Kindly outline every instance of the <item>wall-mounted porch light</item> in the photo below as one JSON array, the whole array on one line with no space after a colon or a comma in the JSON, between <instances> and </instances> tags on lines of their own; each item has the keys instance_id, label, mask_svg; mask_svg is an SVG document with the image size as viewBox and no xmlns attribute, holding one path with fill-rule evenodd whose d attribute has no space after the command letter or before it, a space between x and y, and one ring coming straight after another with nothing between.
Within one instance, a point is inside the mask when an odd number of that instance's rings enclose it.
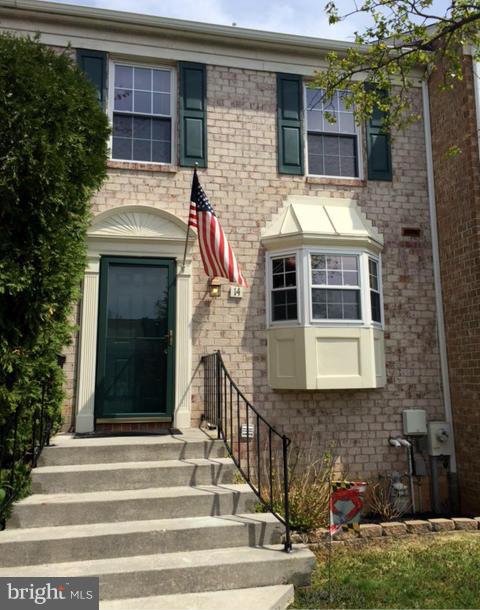
<instances>
[{"instance_id":1,"label":"wall-mounted porch light","mask_svg":"<svg viewBox=\"0 0 480 610\"><path fill-rule=\"evenodd\" d=\"M221 285L220 278L215 277L209 279L209 293L210 297L215 298L216 298L220 297L221 293Z\"/></svg>"}]
</instances>

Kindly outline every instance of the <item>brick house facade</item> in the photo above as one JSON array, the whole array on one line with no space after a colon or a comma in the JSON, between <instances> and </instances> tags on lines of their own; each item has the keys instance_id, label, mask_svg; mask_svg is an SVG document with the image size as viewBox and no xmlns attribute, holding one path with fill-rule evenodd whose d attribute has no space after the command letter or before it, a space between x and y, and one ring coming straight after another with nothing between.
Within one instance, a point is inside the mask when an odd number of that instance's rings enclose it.
<instances>
[{"instance_id":1,"label":"brick house facade","mask_svg":"<svg viewBox=\"0 0 480 610\"><path fill-rule=\"evenodd\" d=\"M442 285L453 418L455 433L461 503L463 512L473 513L479 509L478 476L480 465L480 422L478 406L480 383L479 352L480 324L479 258L480 238L479 216L480 208L480 177L478 97L477 70L470 54L463 56L463 80L456 83L452 90L443 92L437 90L443 79L442 65L430 75L429 83L432 143ZM451 158L447 153L451 146L459 146L461 153Z\"/></svg>"},{"instance_id":2,"label":"brick house facade","mask_svg":"<svg viewBox=\"0 0 480 610\"><path fill-rule=\"evenodd\" d=\"M371 477L383 472L406 469L405 453L389 445L389 437L403 435L402 412L406 409L425 409L428 421L445 419L439 353L424 125L422 121L395 135L391 143L391 179L370 180L365 125L357 133L357 176L309 175L305 170L297 175L279 172L278 116L278 74L300 75L306 83L335 42L264 33L46 3L41 8L26 0L15 4L0 2L0 28L23 33L40 32L40 40L52 46L91 50L104 55L110 68L105 97L107 112L112 113L112 73L115 63L170 71L173 75L172 98L173 151L171 163L110 159L108 179L91 204L95 217L89 237L89 266L86 273L83 298L76 315L81 331L66 351L67 397L64 409L65 427L79 431L104 430L132 431L158 428L165 424L154 417L116 422L94 415L98 310L102 257L165 257L175 261L177 272L177 295L173 424L179 427L198 426L204 413L201 356L219 349L241 390L277 428L290 435L296 444L318 455L334 441L340 465L352 476ZM319 201L349 200L368 226L382 236L381 266L383 313L376 328L382 335L386 382L370 385L317 389L293 387L273 390L268 371L268 287L270 281L262 235L299 195ZM189 248L186 271L180 268L193 168L182 165L179 138L179 61L205 65L208 164L199 170L199 178L224 227L250 286L241 299L231 298L225 289L219 298L211 298L195 242ZM460 337L445 303L448 334ZM439 202L439 228L450 221L443 203ZM455 257L443 262L442 273L455 273ZM418 110L422 114L422 90L420 86L413 92ZM432 115L444 111L432 99ZM366 363L360 357L358 378ZM436 156L436 172L444 172ZM442 137L433 130L433 144ZM310 290L304 290L302 299L310 299ZM343 242L338 252L350 252ZM370 298L365 284L362 299ZM472 224L476 199L472 196ZM476 248L472 227L471 246ZM445 252L450 247L440 239ZM454 384L453 399L459 391Z\"/></svg>"}]
</instances>

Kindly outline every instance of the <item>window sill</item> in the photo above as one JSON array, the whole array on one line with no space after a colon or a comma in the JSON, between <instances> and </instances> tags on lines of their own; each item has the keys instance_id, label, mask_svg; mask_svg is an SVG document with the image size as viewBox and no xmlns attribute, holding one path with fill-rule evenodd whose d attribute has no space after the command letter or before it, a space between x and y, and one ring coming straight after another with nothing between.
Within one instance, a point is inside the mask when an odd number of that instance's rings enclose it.
<instances>
[{"instance_id":1,"label":"window sill","mask_svg":"<svg viewBox=\"0 0 480 610\"><path fill-rule=\"evenodd\" d=\"M123 161L113 160L107 160L107 169L115 169L139 171L144 171L164 173L177 173L179 168L175 165L159 164L140 162Z\"/></svg>"},{"instance_id":2,"label":"window sill","mask_svg":"<svg viewBox=\"0 0 480 610\"><path fill-rule=\"evenodd\" d=\"M335 178L316 176L307 176L305 181L309 184L326 185L334 186L351 187L364 187L367 185L367 181L363 179L357 178Z\"/></svg>"}]
</instances>

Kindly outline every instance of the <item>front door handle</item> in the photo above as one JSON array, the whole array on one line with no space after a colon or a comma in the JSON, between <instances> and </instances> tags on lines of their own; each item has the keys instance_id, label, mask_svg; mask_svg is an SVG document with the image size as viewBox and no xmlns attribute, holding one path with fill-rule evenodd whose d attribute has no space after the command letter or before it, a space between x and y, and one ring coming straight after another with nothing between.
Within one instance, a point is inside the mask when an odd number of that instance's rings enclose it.
<instances>
[{"instance_id":1,"label":"front door handle","mask_svg":"<svg viewBox=\"0 0 480 610\"><path fill-rule=\"evenodd\" d=\"M167 342L167 346L169 347L173 346L173 330L169 330L164 336L163 339Z\"/></svg>"}]
</instances>

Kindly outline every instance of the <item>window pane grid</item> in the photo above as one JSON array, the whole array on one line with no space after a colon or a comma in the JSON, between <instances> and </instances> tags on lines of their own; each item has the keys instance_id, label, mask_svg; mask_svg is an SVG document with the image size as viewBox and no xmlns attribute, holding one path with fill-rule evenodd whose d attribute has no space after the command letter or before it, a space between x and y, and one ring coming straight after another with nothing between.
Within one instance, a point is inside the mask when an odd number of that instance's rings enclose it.
<instances>
[{"instance_id":1,"label":"window pane grid","mask_svg":"<svg viewBox=\"0 0 480 610\"><path fill-rule=\"evenodd\" d=\"M297 300L296 277L296 256L285 257L272 259L272 321L297 320Z\"/></svg>"},{"instance_id":2,"label":"window pane grid","mask_svg":"<svg viewBox=\"0 0 480 610\"><path fill-rule=\"evenodd\" d=\"M171 72L166 70L116 64L114 74L114 97L112 158L117 159L140 161L171 163Z\"/></svg>"},{"instance_id":3,"label":"window pane grid","mask_svg":"<svg viewBox=\"0 0 480 610\"><path fill-rule=\"evenodd\" d=\"M311 254L312 307L312 314L314 319L361 320L361 315L359 271L358 259L357 255L341 255Z\"/></svg>"},{"instance_id":4,"label":"window pane grid","mask_svg":"<svg viewBox=\"0 0 480 610\"><path fill-rule=\"evenodd\" d=\"M312 288L312 311L314 319L328 319L361 320L360 290L336 290L325 288Z\"/></svg>"},{"instance_id":5,"label":"window pane grid","mask_svg":"<svg viewBox=\"0 0 480 610\"><path fill-rule=\"evenodd\" d=\"M358 257L355 255L319 255L311 254L312 279L312 285L322 287L340 286L347 289L360 289L358 266Z\"/></svg>"},{"instance_id":6,"label":"window pane grid","mask_svg":"<svg viewBox=\"0 0 480 610\"><path fill-rule=\"evenodd\" d=\"M343 99L348 92L337 91L331 100L322 100L323 91L318 89L307 89L307 133L309 173L313 174L346 177L358 177L357 128L354 121L353 108L347 109ZM326 119L325 112L336 118L336 123L331 123Z\"/></svg>"},{"instance_id":7,"label":"window pane grid","mask_svg":"<svg viewBox=\"0 0 480 610\"><path fill-rule=\"evenodd\" d=\"M377 261L369 258L369 278L370 290L371 312L372 320L375 322L381 323L381 302L379 286L378 265Z\"/></svg>"},{"instance_id":8,"label":"window pane grid","mask_svg":"<svg viewBox=\"0 0 480 610\"><path fill-rule=\"evenodd\" d=\"M309 168L311 174L336 176L345 177L354 177L358 176L357 148L357 136L335 135L309 132L307 135Z\"/></svg>"}]
</instances>

